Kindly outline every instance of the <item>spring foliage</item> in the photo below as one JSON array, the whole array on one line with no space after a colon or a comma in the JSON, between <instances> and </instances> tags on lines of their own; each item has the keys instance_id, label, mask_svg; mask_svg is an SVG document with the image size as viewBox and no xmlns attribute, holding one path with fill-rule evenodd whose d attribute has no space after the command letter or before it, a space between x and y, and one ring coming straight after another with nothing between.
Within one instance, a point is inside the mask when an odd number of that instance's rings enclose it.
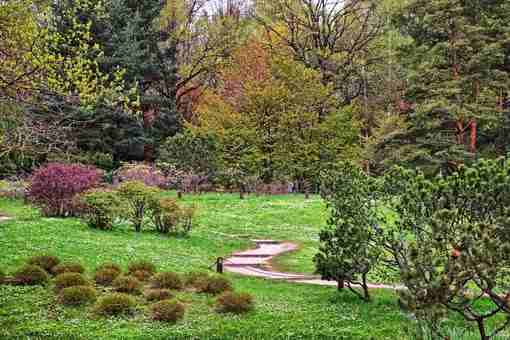
<instances>
[{"instance_id":1,"label":"spring foliage","mask_svg":"<svg viewBox=\"0 0 510 340\"><path fill-rule=\"evenodd\" d=\"M510 263L510 161L506 159L477 161L472 167L464 166L449 177L440 176L428 178L418 171L396 168L382 178L377 186L370 186L371 180L357 167L346 167L328 182L328 197L332 211L330 223L334 230L327 229L321 233L321 251L316 258L317 270L327 277L350 282L359 275L365 275L371 268L376 254L386 265L399 270L401 281L407 289L401 291L401 303L421 321L428 322L434 333L441 334L440 322L451 312L457 313L468 321L476 324L482 339L487 339L507 328L510 314L510 291L508 270Z\"/></svg>"}]
</instances>

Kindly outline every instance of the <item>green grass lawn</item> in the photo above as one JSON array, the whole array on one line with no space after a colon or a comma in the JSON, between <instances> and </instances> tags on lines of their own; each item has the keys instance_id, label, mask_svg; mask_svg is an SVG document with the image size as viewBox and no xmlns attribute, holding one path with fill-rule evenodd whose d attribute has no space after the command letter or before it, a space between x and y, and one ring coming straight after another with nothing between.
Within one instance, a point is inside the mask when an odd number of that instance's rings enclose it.
<instances>
[{"instance_id":1,"label":"green grass lawn","mask_svg":"<svg viewBox=\"0 0 510 340\"><path fill-rule=\"evenodd\" d=\"M177 298L188 307L184 320L174 325L153 322L148 318L146 305L141 304L137 313L131 317L109 319L95 316L88 307L76 308L65 308L57 304L50 288L0 286L0 339L177 339L181 338L210 339L408 339L408 329L413 327L407 316L400 312L394 292L384 291L374 292L374 302L362 303L348 293L337 293L334 288L277 282L225 274L231 278L236 289L253 294L256 299L256 309L245 316L220 315L214 312L214 299L207 296L182 292ZM315 252L318 232L325 222L326 216L323 202L317 197L307 200L300 196L250 197L242 201L235 195L206 194L199 196L186 196L183 201L198 206L197 226L188 238L172 238L147 231L138 234L123 225L112 231L102 231L91 229L77 219L42 218L35 209L25 206L19 201L0 199L0 211L14 217L14 220L0 224L0 269L11 273L30 256L41 253L52 253L64 260L78 261L84 265L90 275L96 266L104 262L116 262L126 267L130 261L143 259L152 261L158 265L158 269L182 272L205 269L214 262L215 258L251 246L250 239L265 238L294 241L302 245L302 251L284 256L276 261L277 268L293 271L309 272L313 270L311 259Z\"/></svg>"}]
</instances>

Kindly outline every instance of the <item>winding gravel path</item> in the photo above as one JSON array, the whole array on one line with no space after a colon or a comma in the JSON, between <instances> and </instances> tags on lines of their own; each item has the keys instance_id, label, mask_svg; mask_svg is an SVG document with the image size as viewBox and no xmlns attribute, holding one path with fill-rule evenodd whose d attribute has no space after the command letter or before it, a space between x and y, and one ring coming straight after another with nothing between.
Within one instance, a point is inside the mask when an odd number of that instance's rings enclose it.
<instances>
[{"instance_id":1,"label":"winding gravel path","mask_svg":"<svg viewBox=\"0 0 510 340\"><path fill-rule=\"evenodd\" d=\"M257 247L249 250L235 253L224 261L224 267L227 271L243 275L268 279L310 284L325 286L337 286L337 282L322 280L319 276L280 272L273 270L271 264L271 260L277 256L289 252L294 251L298 249L298 245L290 242L283 242L271 240L253 240ZM401 288L400 286L377 284L369 284L368 287L372 289L397 289Z\"/></svg>"}]
</instances>

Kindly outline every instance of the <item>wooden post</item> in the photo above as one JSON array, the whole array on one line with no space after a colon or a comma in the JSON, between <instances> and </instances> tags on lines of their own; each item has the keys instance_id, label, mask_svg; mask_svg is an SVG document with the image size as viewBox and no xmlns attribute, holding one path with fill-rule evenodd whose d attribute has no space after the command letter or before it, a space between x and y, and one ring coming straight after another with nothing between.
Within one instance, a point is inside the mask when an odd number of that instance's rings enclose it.
<instances>
[{"instance_id":1,"label":"wooden post","mask_svg":"<svg viewBox=\"0 0 510 340\"><path fill-rule=\"evenodd\" d=\"M224 260L222 257L218 257L216 263L216 270L219 274L223 274Z\"/></svg>"}]
</instances>

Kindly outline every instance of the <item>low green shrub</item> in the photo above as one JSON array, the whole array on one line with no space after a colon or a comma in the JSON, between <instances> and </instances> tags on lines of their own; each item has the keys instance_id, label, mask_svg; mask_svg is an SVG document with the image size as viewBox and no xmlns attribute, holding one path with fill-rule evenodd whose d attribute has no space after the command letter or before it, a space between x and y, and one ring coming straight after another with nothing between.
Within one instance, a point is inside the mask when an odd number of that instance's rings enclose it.
<instances>
[{"instance_id":1,"label":"low green shrub","mask_svg":"<svg viewBox=\"0 0 510 340\"><path fill-rule=\"evenodd\" d=\"M186 235L192 230L194 211L195 213L195 207L183 207L178 204L175 199L167 198L156 200L151 200L149 207L152 212L152 221L157 231L164 234L174 234Z\"/></svg>"},{"instance_id":2,"label":"low green shrub","mask_svg":"<svg viewBox=\"0 0 510 340\"><path fill-rule=\"evenodd\" d=\"M118 192L120 196L126 203L128 217L133 224L137 232L142 231L142 225L147 211L150 210L150 205L160 191L153 187L146 186L143 182L136 181L122 183L119 187Z\"/></svg>"},{"instance_id":3,"label":"low green shrub","mask_svg":"<svg viewBox=\"0 0 510 340\"><path fill-rule=\"evenodd\" d=\"M182 280L178 274L171 272L163 272L156 274L152 279L152 285L154 288L167 289L181 289L183 288L183 284Z\"/></svg>"},{"instance_id":4,"label":"low green shrub","mask_svg":"<svg viewBox=\"0 0 510 340\"><path fill-rule=\"evenodd\" d=\"M174 199L164 198L159 200L152 200L150 203L150 208L152 211L152 221L157 231L161 233L166 234L174 231L179 221L179 207L177 203Z\"/></svg>"},{"instance_id":5,"label":"low green shrub","mask_svg":"<svg viewBox=\"0 0 510 340\"><path fill-rule=\"evenodd\" d=\"M151 289L146 293L145 297L147 301L160 301L170 299L174 297L170 290L166 289Z\"/></svg>"},{"instance_id":6,"label":"low green shrub","mask_svg":"<svg viewBox=\"0 0 510 340\"><path fill-rule=\"evenodd\" d=\"M27 264L32 265L38 266L45 270L46 272L51 273L53 268L53 267L57 266L61 262L59 258L55 256L51 255L44 254L42 255L33 256L27 260Z\"/></svg>"},{"instance_id":7,"label":"low green shrub","mask_svg":"<svg viewBox=\"0 0 510 340\"><path fill-rule=\"evenodd\" d=\"M126 294L120 293L112 293L99 298L93 310L98 314L106 316L128 315L133 313L136 306L135 300L130 296Z\"/></svg>"},{"instance_id":8,"label":"low green shrub","mask_svg":"<svg viewBox=\"0 0 510 340\"><path fill-rule=\"evenodd\" d=\"M14 273L14 283L21 285L43 285L47 283L50 278L48 274L44 269L39 266L27 264Z\"/></svg>"},{"instance_id":9,"label":"low green shrub","mask_svg":"<svg viewBox=\"0 0 510 340\"><path fill-rule=\"evenodd\" d=\"M81 264L68 262L69 263L62 263L52 268L52 274L57 275L70 272L71 273L76 273L83 274L85 271L85 269Z\"/></svg>"},{"instance_id":10,"label":"low green shrub","mask_svg":"<svg viewBox=\"0 0 510 340\"><path fill-rule=\"evenodd\" d=\"M215 295L232 290L232 285L230 281L226 278L218 275L214 275L204 279L196 283L196 288L199 292L211 294Z\"/></svg>"},{"instance_id":11,"label":"low green shrub","mask_svg":"<svg viewBox=\"0 0 510 340\"><path fill-rule=\"evenodd\" d=\"M195 287L200 283L206 280L210 277L210 274L206 272L194 271L193 272L189 272L184 275L184 280L183 278L184 283L186 286Z\"/></svg>"},{"instance_id":12,"label":"low green shrub","mask_svg":"<svg viewBox=\"0 0 510 340\"><path fill-rule=\"evenodd\" d=\"M12 181L8 181L2 180L4 181L0 181L0 198L21 199L25 198L26 190L28 186L28 182L21 180Z\"/></svg>"},{"instance_id":13,"label":"low green shrub","mask_svg":"<svg viewBox=\"0 0 510 340\"><path fill-rule=\"evenodd\" d=\"M63 288L59 295L59 302L65 305L71 306L75 306L82 305L94 302L96 299L96 291L93 287L87 286L73 286L71 287Z\"/></svg>"},{"instance_id":14,"label":"low green shrub","mask_svg":"<svg viewBox=\"0 0 510 340\"><path fill-rule=\"evenodd\" d=\"M169 322L174 323L184 317L185 309L184 305L176 301L172 300L163 300L152 305L150 309L151 309L152 319L158 321Z\"/></svg>"},{"instance_id":15,"label":"low green shrub","mask_svg":"<svg viewBox=\"0 0 510 340\"><path fill-rule=\"evenodd\" d=\"M113 282L113 286L116 291L121 293L134 294L139 294L141 290L141 283L137 278L130 276L118 276Z\"/></svg>"},{"instance_id":16,"label":"low green shrub","mask_svg":"<svg viewBox=\"0 0 510 340\"><path fill-rule=\"evenodd\" d=\"M181 211L180 230L179 232L184 235L188 235L191 231L193 227L193 221L196 211L196 207L194 206L188 206L186 207L181 207Z\"/></svg>"},{"instance_id":17,"label":"low green shrub","mask_svg":"<svg viewBox=\"0 0 510 340\"><path fill-rule=\"evenodd\" d=\"M134 272L139 271L144 271L153 274L156 272L156 266L152 263L148 261L138 261L136 262L130 263L128 267L128 272L131 276Z\"/></svg>"},{"instance_id":18,"label":"low green shrub","mask_svg":"<svg viewBox=\"0 0 510 340\"><path fill-rule=\"evenodd\" d=\"M55 286L55 290L58 292L65 288L76 286L89 286L90 283L82 274L78 273L69 272L67 273L63 273L56 276L54 282Z\"/></svg>"},{"instance_id":19,"label":"low green shrub","mask_svg":"<svg viewBox=\"0 0 510 340\"><path fill-rule=\"evenodd\" d=\"M104 268L106 269L101 269L96 271L94 275L94 280L98 285L107 286L111 286L114 281L121 274L120 272L110 268Z\"/></svg>"},{"instance_id":20,"label":"low green shrub","mask_svg":"<svg viewBox=\"0 0 510 340\"><path fill-rule=\"evenodd\" d=\"M217 311L223 313L229 313L240 314L248 312L254 308L254 299L250 294L244 293L228 292L224 293L218 297L216 302L217 306Z\"/></svg>"},{"instance_id":21,"label":"low green shrub","mask_svg":"<svg viewBox=\"0 0 510 340\"><path fill-rule=\"evenodd\" d=\"M123 207L123 202L116 191L108 189L93 189L82 194L79 198L80 203L82 203L83 207L81 215L90 227L105 230L112 229L114 219L121 214Z\"/></svg>"}]
</instances>

